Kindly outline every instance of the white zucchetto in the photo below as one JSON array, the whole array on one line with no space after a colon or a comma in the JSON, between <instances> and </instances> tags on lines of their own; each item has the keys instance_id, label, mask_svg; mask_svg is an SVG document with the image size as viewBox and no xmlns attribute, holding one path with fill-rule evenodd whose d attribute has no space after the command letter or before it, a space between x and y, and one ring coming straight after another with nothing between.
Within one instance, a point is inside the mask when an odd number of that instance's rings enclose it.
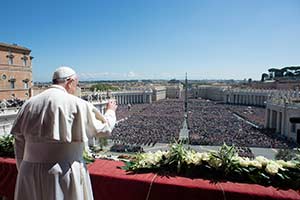
<instances>
[{"instance_id":1,"label":"white zucchetto","mask_svg":"<svg viewBox=\"0 0 300 200\"><path fill-rule=\"evenodd\" d=\"M77 74L76 73L72 68L64 66L57 68L53 74L52 80L60 80L65 79L72 76L73 75Z\"/></svg>"}]
</instances>

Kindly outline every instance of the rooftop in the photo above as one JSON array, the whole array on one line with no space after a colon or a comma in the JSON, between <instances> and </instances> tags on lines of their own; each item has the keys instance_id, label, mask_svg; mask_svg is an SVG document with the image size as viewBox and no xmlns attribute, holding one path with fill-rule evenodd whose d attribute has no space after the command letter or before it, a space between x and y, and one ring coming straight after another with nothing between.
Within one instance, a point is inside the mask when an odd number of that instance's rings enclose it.
<instances>
[{"instance_id":1,"label":"rooftop","mask_svg":"<svg viewBox=\"0 0 300 200\"><path fill-rule=\"evenodd\" d=\"M28 53L32 52L31 51L31 50L25 47L17 45L18 44L9 44L1 42L0 43L0 48L4 48L10 50L19 50L24 51Z\"/></svg>"}]
</instances>

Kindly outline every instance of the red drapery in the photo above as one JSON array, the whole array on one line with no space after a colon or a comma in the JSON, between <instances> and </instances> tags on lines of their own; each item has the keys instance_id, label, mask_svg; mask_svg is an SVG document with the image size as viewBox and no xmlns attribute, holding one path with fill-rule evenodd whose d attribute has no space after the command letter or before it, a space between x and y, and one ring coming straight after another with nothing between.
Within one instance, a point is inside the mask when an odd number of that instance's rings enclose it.
<instances>
[{"instance_id":1,"label":"red drapery","mask_svg":"<svg viewBox=\"0 0 300 200\"><path fill-rule=\"evenodd\" d=\"M293 190L281 190L271 187L266 187L254 184L244 184L228 182L224 183L211 183L210 181L201 179L193 179L182 177L174 177L158 176L152 173L142 174L129 174L123 170L117 168L124 165L122 162L109 161L103 160L98 160L88 167L91 175L93 191L95 199L108 200L106 199L139 200L144 200L148 198L149 200L164 199L180 200L185 199L193 200L206 199L212 200L216 199L239 200L243 199L247 200L272 199L300 199L300 194Z\"/></svg>"},{"instance_id":2,"label":"red drapery","mask_svg":"<svg viewBox=\"0 0 300 200\"><path fill-rule=\"evenodd\" d=\"M0 156L0 196L4 196L8 198L9 199L13 199L14 194L14 190L17 176L17 171L15 159L7 158L1 158Z\"/></svg>"},{"instance_id":3,"label":"red drapery","mask_svg":"<svg viewBox=\"0 0 300 200\"><path fill-rule=\"evenodd\" d=\"M119 168L124 163L115 161L101 160L97 160L88 166L91 178L94 196L95 200L130 200L143 200L168 199L177 200L187 199L191 200L198 199L224 199L228 200L241 199L249 200L270 199L300 199L300 195L297 191L291 190L279 190L272 187L268 187L252 184L243 184L227 182L225 183L210 183L210 181L201 179L193 179L181 177L174 177L158 176L152 173L142 174L130 174ZM14 159L0 158L0 195L13 199L13 196L17 173Z\"/></svg>"}]
</instances>

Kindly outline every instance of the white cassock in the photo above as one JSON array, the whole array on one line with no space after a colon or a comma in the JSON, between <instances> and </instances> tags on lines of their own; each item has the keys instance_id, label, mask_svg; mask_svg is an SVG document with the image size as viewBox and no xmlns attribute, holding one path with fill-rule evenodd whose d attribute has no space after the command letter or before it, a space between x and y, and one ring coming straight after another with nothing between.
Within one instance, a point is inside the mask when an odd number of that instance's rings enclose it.
<instances>
[{"instance_id":1,"label":"white cassock","mask_svg":"<svg viewBox=\"0 0 300 200\"><path fill-rule=\"evenodd\" d=\"M58 85L53 85L51 88L28 100L22 107L16 119L11 132L15 137L15 150L17 162L18 174L17 182L15 192L15 199L20 200L89 200L93 199L90 178L82 157L84 145L90 137L96 137L110 134L116 122L115 111L109 110L103 115L91 104L79 98L67 93L65 89Z\"/></svg>"}]
</instances>

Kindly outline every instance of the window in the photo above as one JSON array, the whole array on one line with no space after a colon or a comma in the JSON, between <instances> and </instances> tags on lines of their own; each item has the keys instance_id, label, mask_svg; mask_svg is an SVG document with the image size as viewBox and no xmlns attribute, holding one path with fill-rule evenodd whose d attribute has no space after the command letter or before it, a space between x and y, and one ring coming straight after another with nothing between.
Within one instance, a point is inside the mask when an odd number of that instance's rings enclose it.
<instances>
[{"instance_id":1,"label":"window","mask_svg":"<svg viewBox=\"0 0 300 200\"><path fill-rule=\"evenodd\" d=\"M13 57L9 56L11 57L8 57L8 63L9 65L13 65Z\"/></svg>"},{"instance_id":2,"label":"window","mask_svg":"<svg viewBox=\"0 0 300 200\"><path fill-rule=\"evenodd\" d=\"M24 53L22 58L21 58L23 61L23 66L25 66L26 67L28 63L27 62L28 59Z\"/></svg>"},{"instance_id":3,"label":"window","mask_svg":"<svg viewBox=\"0 0 300 200\"><path fill-rule=\"evenodd\" d=\"M13 60L14 56L11 52L10 50L7 56L8 60L8 64L11 65L13 65Z\"/></svg>"},{"instance_id":4,"label":"window","mask_svg":"<svg viewBox=\"0 0 300 200\"><path fill-rule=\"evenodd\" d=\"M25 66L26 68L27 64L27 59L24 58L23 61L23 66Z\"/></svg>"},{"instance_id":5,"label":"window","mask_svg":"<svg viewBox=\"0 0 300 200\"><path fill-rule=\"evenodd\" d=\"M29 87L29 79L27 78L23 80L24 85L24 89L28 89Z\"/></svg>"},{"instance_id":6,"label":"window","mask_svg":"<svg viewBox=\"0 0 300 200\"><path fill-rule=\"evenodd\" d=\"M4 74L2 74L1 78L2 80L6 80L7 76Z\"/></svg>"},{"instance_id":7,"label":"window","mask_svg":"<svg viewBox=\"0 0 300 200\"><path fill-rule=\"evenodd\" d=\"M28 89L29 85L28 82L24 82L24 89Z\"/></svg>"},{"instance_id":8,"label":"window","mask_svg":"<svg viewBox=\"0 0 300 200\"><path fill-rule=\"evenodd\" d=\"M15 87L15 81L10 81L11 90L12 89L16 88Z\"/></svg>"}]
</instances>

